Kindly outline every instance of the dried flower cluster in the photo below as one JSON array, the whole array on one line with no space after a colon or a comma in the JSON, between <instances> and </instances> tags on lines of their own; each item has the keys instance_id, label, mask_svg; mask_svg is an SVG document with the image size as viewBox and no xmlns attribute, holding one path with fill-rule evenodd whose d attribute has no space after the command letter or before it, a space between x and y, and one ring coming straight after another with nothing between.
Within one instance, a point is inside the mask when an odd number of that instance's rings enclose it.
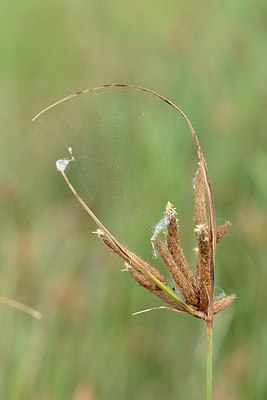
<instances>
[{"instance_id":1,"label":"dried flower cluster","mask_svg":"<svg viewBox=\"0 0 267 400\"><path fill-rule=\"evenodd\" d=\"M79 91L64 98L47 107L34 117L34 120L57 105L78 96L106 89L129 89L143 92L155 97L169 106L181 115L186 122L195 144L199 162L199 166L195 179L195 231L197 243L197 262L195 275L190 268L187 261L181 244L178 221L176 211L172 205L168 202L166 207L165 216L156 227L151 239L153 251L159 254L172 280L169 286L167 279L155 268L122 245L117 240L107 229L83 200L72 185L65 172L70 162L75 161L71 147L67 148L71 157L58 160L55 165L62 175L73 194L88 214L98 226L97 234L110 249L124 260L128 271L137 283L158 297L168 305L141 311L145 312L157 309L166 309L187 314L204 320L206 324L207 342L207 399L212 400L212 341L213 319L214 315L228 307L237 296L233 295L214 298L214 276L216 253L216 246L229 230L231 224L227 221L217 229L216 224L216 213L212 188L203 152L200 145L198 137L192 125L187 117L179 107L165 97L150 89L132 85L122 84L108 84ZM163 231L165 235L164 240L160 239L159 234Z\"/></svg>"},{"instance_id":2,"label":"dried flower cluster","mask_svg":"<svg viewBox=\"0 0 267 400\"><path fill-rule=\"evenodd\" d=\"M229 230L231 224L226 222L216 230L216 219L213 195L210 181L204 156L196 133L188 118L180 108L165 97L150 89L126 84L106 84L100 86L79 91L64 98L45 108L32 119L35 120L43 114L54 107L75 97L106 89L129 89L144 92L159 99L172 108L182 116L187 124L195 144L199 163L199 167L195 180L195 232L197 240L197 259L196 274L191 270L186 259L181 245L178 222L175 209L169 202L167 205L164 218L156 228L151 240L153 248L159 253L174 283L170 287L165 277L156 269L119 243L115 237L110 233L78 194L66 175L65 171L69 163L74 160L71 147L69 148L70 158L58 160L56 164L58 170L62 175L74 195L99 228L97 232L99 236L108 247L125 261L128 270L136 282L154 294L167 304L171 310L186 313L206 321L207 327L212 328L213 315L221 311L230 305L236 296L232 295L221 298L214 298L214 275L216 246ZM164 226L166 230L166 240L162 241L158 236Z\"/></svg>"},{"instance_id":3,"label":"dried flower cluster","mask_svg":"<svg viewBox=\"0 0 267 400\"><path fill-rule=\"evenodd\" d=\"M199 167L196 175L195 182L195 231L197 242L197 260L196 273L194 274L190 268L187 261L181 244L178 221L176 211L172 205L168 202L166 208L164 219L157 225L151 240L154 250L158 252L164 264L172 279L172 288L168 286L167 279L156 269L120 244L106 232L100 229L97 232L99 236L108 247L125 261L128 271L137 283L154 294L174 310L187 313L196 317L203 319L207 319L210 302L213 295L211 276L211 268L212 246L209 225L206 208L206 201L204 175ZM216 314L230 305L235 298L234 294L214 301L213 314ZM231 225L227 220L222 226L217 229L216 238L218 244L228 231ZM161 240L158 235L162 230L166 230L166 240Z\"/></svg>"}]
</instances>

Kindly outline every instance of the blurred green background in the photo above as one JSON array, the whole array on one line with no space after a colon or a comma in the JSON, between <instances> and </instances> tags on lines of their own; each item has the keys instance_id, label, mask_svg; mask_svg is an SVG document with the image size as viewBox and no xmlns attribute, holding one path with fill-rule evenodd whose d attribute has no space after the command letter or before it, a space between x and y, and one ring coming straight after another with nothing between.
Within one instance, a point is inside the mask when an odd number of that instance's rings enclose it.
<instances>
[{"instance_id":1,"label":"blurred green background","mask_svg":"<svg viewBox=\"0 0 267 400\"><path fill-rule=\"evenodd\" d=\"M167 96L184 110L198 132L207 161L215 194L218 223L230 218L234 227L218 249L216 284L228 293L237 293L238 301L215 319L214 368L214 396L215 400L266 399L267 384L266 262L267 188L266 159L267 51L267 5L265 1L134 1L23 1L6 2L1 3L0 41L1 45L1 100L0 239L1 295L16 299L39 310L44 315L40 322L3 304L0 309L1 329L0 360L0 399L9 400L188 399L203 399L205 395L205 330L201 322L163 311L131 318L131 312L159 304L156 298L137 286L126 274L120 273L122 262L106 250L92 232L96 228L72 196L54 167L55 158L67 156L65 146L59 154L58 144L45 135L46 127L53 129L53 121L47 119L44 124L32 123L31 118L46 105L77 90L109 82L124 82L149 87ZM130 97L130 104L137 104L137 112L124 109L125 97L116 98L116 115L124 114L120 127L125 127L125 114L131 116L136 149L144 148L144 138L149 137L143 159L138 163L139 150L131 160L131 181L140 198L144 190L150 195L144 208L139 204L132 216L133 199L122 204L110 188L106 202L102 178L108 169L100 169L90 201L95 211L121 240L149 260L151 228L161 217L166 201L171 199L181 212L184 222L185 248L191 250L190 233L193 227L191 179L196 163L193 144L184 123L165 106L138 93ZM109 120L105 114L105 105L100 104L96 116L103 124L101 130L108 135ZM169 139L168 149L162 153L162 142L153 140L151 135L156 129L159 140ZM69 129L73 120L71 104L64 119ZM107 100L109 111L113 104L112 98L101 95L100 103ZM176 136L175 119L185 132ZM142 219L150 204L153 211L148 219ZM109 148L116 160L116 140ZM149 109L149 115L142 123L139 117ZM142 180L142 170L147 171L149 179ZM65 136L58 124L55 130ZM120 150L132 152L129 145ZM75 119L74 130L79 126L79 120ZM154 196L155 182L160 184Z\"/></svg>"}]
</instances>

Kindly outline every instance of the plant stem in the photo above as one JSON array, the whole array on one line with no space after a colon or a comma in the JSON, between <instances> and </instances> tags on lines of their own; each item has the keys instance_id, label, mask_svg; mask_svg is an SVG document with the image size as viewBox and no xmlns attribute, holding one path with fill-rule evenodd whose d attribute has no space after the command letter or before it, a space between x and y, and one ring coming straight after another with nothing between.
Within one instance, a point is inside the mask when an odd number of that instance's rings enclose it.
<instances>
[{"instance_id":1,"label":"plant stem","mask_svg":"<svg viewBox=\"0 0 267 400\"><path fill-rule=\"evenodd\" d=\"M207 392L206 399L208 400L212 400L212 329L213 325L212 320L208 320L206 323L207 343Z\"/></svg>"},{"instance_id":2,"label":"plant stem","mask_svg":"<svg viewBox=\"0 0 267 400\"><path fill-rule=\"evenodd\" d=\"M34 318L39 319L43 318L42 317L41 313L25 305L18 301L4 296L0 296L0 304L3 304L8 305L19 310L28 314Z\"/></svg>"}]
</instances>

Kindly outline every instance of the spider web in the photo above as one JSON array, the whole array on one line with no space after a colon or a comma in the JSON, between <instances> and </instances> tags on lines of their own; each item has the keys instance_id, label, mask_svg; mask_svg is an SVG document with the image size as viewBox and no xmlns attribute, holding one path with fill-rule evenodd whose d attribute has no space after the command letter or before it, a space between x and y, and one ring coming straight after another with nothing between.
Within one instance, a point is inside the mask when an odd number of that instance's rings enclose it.
<instances>
[{"instance_id":1,"label":"spider web","mask_svg":"<svg viewBox=\"0 0 267 400\"><path fill-rule=\"evenodd\" d=\"M140 240L140 236L145 237L148 242L153 227L162 217L167 201L171 201L178 210L180 219L185 220L184 226L189 222L188 235L192 236L192 228L193 194L191 182L197 166L194 146L184 121L169 107L158 100L141 92L116 88L93 93L82 94L49 110L38 119L39 125L49 144L48 154L52 165L57 159L68 157L67 148L72 148L75 161L68 166L67 174L72 183L83 199L111 231L121 239L130 244Z\"/></svg>"}]
</instances>

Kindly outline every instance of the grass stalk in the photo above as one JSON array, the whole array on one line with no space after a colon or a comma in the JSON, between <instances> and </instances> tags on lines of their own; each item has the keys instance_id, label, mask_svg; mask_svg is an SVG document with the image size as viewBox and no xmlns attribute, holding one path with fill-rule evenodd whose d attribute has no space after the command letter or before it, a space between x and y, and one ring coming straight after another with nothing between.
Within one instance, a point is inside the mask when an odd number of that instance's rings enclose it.
<instances>
[{"instance_id":1,"label":"grass stalk","mask_svg":"<svg viewBox=\"0 0 267 400\"><path fill-rule=\"evenodd\" d=\"M208 400L212 400L212 334L213 324L211 320L208 320L206 323L207 344L207 386L206 391L207 389L206 398Z\"/></svg>"},{"instance_id":2,"label":"grass stalk","mask_svg":"<svg viewBox=\"0 0 267 400\"><path fill-rule=\"evenodd\" d=\"M23 312L28 314L34 318L39 319L39 321L42 317L41 313L22 303L18 301L4 296L0 296L0 304L4 304L10 306Z\"/></svg>"}]
</instances>

